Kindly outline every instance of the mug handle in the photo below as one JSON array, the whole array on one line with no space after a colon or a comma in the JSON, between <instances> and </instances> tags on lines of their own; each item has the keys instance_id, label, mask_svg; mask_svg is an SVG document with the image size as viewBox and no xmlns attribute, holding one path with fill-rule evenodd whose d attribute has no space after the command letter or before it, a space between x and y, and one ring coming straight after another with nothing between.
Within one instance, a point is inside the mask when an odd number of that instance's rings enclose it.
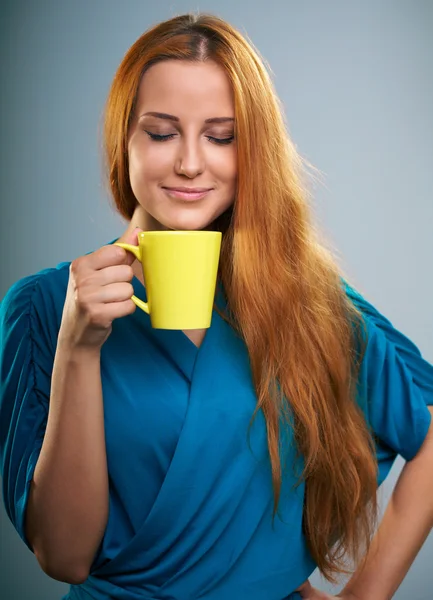
<instances>
[{"instance_id":1,"label":"mug handle","mask_svg":"<svg viewBox=\"0 0 433 600\"><path fill-rule=\"evenodd\" d=\"M125 243L115 242L114 245L121 247L130 252L134 254L137 259L141 263L140 247ZM138 307L144 311L145 313L150 314L149 310L148 303L141 300L134 295L130 298L135 304Z\"/></svg>"}]
</instances>

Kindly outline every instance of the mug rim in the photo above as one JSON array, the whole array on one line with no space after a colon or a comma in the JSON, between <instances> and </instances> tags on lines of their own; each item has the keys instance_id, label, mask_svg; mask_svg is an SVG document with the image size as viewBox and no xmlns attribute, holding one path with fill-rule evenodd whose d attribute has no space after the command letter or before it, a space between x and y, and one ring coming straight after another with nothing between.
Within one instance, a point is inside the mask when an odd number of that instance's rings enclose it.
<instances>
[{"instance_id":1,"label":"mug rim","mask_svg":"<svg viewBox=\"0 0 433 600\"><path fill-rule=\"evenodd\" d=\"M165 230L161 231L157 230L153 230L151 231L142 231L138 233L138 237L150 236L169 235L174 236L172 235L185 236L185 235L192 236L190 235L197 236L204 236L212 234L222 235L221 232L215 231L207 231L185 230Z\"/></svg>"}]
</instances>

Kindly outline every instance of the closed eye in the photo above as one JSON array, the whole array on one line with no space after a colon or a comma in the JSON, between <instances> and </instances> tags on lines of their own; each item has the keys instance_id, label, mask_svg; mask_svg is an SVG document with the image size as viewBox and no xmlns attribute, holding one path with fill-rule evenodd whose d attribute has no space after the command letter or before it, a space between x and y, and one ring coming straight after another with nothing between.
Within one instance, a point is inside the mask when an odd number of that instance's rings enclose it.
<instances>
[{"instance_id":1,"label":"closed eye","mask_svg":"<svg viewBox=\"0 0 433 600\"><path fill-rule=\"evenodd\" d=\"M173 134L163 135L155 134L145 130L145 131L150 138L154 141L163 142L161 141L166 141L174 137L177 134Z\"/></svg>"},{"instance_id":2,"label":"closed eye","mask_svg":"<svg viewBox=\"0 0 433 600\"><path fill-rule=\"evenodd\" d=\"M210 136L206 136L208 140L221 145L225 145L229 144L234 141L234 136L232 136L224 138L218 138Z\"/></svg>"},{"instance_id":3,"label":"closed eye","mask_svg":"<svg viewBox=\"0 0 433 600\"><path fill-rule=\"evenodd\" d=\"M146 130L145 129L146 134L154 141L161 142L167 141L171 139L177 135L175 134L171 134L163 135L152 133ZM229 144L234 140L234 136L227 137L223 138L218 138L211 136L206 136L208 140L214 143L221 145L225 145Z\"/></svg>"}]
</instances>

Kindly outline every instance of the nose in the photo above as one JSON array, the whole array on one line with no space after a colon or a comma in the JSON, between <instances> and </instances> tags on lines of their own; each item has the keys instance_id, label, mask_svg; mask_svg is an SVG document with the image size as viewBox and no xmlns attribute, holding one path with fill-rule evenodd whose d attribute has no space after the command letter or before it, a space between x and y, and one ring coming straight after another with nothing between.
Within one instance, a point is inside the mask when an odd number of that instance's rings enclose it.
<instances>
[{"instance_id":1,"label":"nose","mask_svg":"<svg viewBox=\"0 0 433 600\"><path fill-rule=\"evenodd\" d=\"M186 176L191 179L195 178L205 170L205 159L204 154L199 142L197 140L189 139L183 139L179 147L179 152L176 161L175 169L177 174Z\"/></svg>"}]
</instances>

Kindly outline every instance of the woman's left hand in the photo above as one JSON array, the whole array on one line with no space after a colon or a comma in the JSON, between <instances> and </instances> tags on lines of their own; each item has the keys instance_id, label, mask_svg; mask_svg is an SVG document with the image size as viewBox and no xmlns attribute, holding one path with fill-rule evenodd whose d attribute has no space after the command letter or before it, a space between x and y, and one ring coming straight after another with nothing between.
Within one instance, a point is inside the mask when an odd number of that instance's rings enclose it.
<instances>
[{"instance_id":1,"label":"woman's left hand","mask_svg":"<svg viewBox=\"0 0 433 600\"><path fill-rule=\"evenodd\" d=\"M337 596L332 595L319 590L319 589L313 587L308 580L299 587L296 591L300 593L302 599L305 600L359 600L359 598L349 592L342 592Z\"/></svg>"}]
</instances>

